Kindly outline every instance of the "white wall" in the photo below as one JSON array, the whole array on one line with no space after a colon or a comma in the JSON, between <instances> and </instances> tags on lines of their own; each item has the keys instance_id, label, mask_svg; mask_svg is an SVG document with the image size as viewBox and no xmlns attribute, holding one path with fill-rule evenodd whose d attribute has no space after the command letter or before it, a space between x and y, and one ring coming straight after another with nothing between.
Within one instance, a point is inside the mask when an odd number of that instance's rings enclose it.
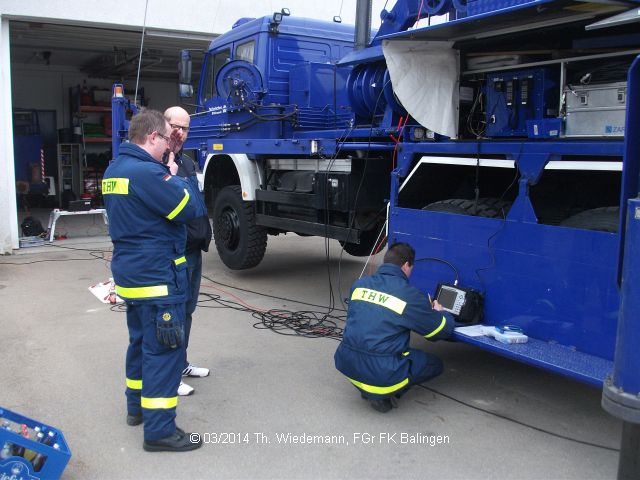
<instances>
[{"instance_id":1,"label":"white wall","mask_svg":"<svg viewBox=\"0 0 640 480\"><path fill-rule=\"evenodd\" d=\"M11 77L9 47L9 21L5 19L0 19L0 205L2 205L2 212L0 216L0 254L10 253L14 249L18 247L18 228L17 209L15 191L15 179L13 145L13 130L11 92Z\"/></svg>"},{"instance_id":2,"label":"white wall","mask_svg":"<svg viewBox=\"0 0 640 480\"><path fill-rule=\"evenodd\" d=\"M268 15L287 6L295 16L330 20L339 13L342 4L342 18L344 23L354 23L356 6L356 0L324 0L320 2L307 0L182 0L178 3L168 0L148 0L146 23L147 27L165 30L189 31L195 33L222 33L228 30L237 19L243 17L256 17ZM56 23L67 23L94 24L104 26L138 27L143 24L146 0L115 1L111 0L0 0L0 14L11 18L47 20ZM387 0L373 0L372 17L372 24L376 29L379 25L379 13ZM395 4L395 0L389 0L387 10Z\"/></svg>"}]
</instances>

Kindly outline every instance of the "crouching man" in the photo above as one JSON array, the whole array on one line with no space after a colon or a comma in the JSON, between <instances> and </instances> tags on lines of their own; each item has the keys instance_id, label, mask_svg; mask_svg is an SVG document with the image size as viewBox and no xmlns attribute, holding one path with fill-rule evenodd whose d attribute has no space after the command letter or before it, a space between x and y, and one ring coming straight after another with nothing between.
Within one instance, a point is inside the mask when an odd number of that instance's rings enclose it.
<instances>
[{"instance_id":1,"label":"crouching man","mask_svg":"<svg viewBox=\"0 0 640 480\"><path fill-rule=\"evenodd\" d=\"M408 280L412 272L415 259L415 250L407 243L395 243L389 247L382 264L374 275L357 280L351 289L347 320L343 338L334 356L336 368L348 378L375 410L386 414L393 406L392 399L401 397L412 385L422 383L439 375L443 370L442 361L436 356L417 349L409 348L410 332L414 331L428 340L449 339L454 329L454 318L436 301L430 303L423 293L409 284Z\"/></svg>"}]
</instances>

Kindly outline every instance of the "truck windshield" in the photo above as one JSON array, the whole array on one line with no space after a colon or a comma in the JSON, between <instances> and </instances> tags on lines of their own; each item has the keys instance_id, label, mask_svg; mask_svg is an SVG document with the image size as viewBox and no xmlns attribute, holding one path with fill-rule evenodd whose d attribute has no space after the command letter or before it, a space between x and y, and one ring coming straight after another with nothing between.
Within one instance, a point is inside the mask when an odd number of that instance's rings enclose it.
<instances>
[{"instance_id":1,"label":"truck windshield","mask_svg":"<svg viewBox=\"0 0 640 480\"><path fill-rule=\"evenodd\" d=\"M206 64L205 77L203 85L202 102L205 102L217 95L215 81L216 76L221 67L230 59L230 50L227 49L216 53L207 55Z\"/></svg>"}]
</instances>

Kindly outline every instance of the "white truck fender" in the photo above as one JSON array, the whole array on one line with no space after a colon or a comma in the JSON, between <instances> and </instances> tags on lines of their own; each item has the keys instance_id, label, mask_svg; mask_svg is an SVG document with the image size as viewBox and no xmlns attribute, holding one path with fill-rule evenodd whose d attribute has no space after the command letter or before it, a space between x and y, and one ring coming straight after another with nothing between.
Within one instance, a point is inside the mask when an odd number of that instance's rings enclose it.
<instances>
[{"instance_id":1,"label":"white truck fender","mask_svg":"<svg viewBox=\"0 0 640 480\"><path fill-rule=\"evenodd\" d=\"M260 173L255 162L251 160L244 154L226 154L224 155L232 159L239 177L243 200L248 201L255 201L255 191L260 185ZM217 154L209 154L205 163L203 171L206 174L210 162L215 162L217 157L222 156Z\"/></svg>"}]
</instances>

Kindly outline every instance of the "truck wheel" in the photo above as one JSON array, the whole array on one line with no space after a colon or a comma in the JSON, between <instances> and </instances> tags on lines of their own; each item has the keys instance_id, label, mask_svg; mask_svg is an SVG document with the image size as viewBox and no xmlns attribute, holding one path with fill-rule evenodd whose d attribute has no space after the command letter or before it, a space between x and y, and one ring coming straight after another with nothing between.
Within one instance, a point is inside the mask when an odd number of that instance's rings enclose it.
<instances>
[{"instance_id":1,"label":"truck wheel","mask_svg":"<svg viewBox=\"0 0 640 480\"><path fill-rule=\"evenodd\" d=\"M449 199L435 202L423 207L423 210L456 214L477 216L487 218L505 218L511 206L511 202L494 198L480 198L477 203L473 200L463 199Z\"/></svg>"},{"instance_id":2,"label":"truck wheel","mask_svg":"<svg viewBox=\"0 0 640 480\"><path fill-rule=\"evenodd\" d=\"M618 232L620 211L620 207L603 207L586 210L570 217L560 223L560 226L609 232L613 233Z\"/></svg>"},{"instance_id":3,"label":"truck wheel","mask_svg":"<svg viewBox=\"0 0 640 480\"><path fill-rule=\"evenodd\" d=\"M215 244L220 257L225 265L231 269L236 270L248 269L257 266L264 257L267 241L267 232L265 228L256 225L253 204L242 200L240 186L234 185L222 188L215 201L213 211L213 231Z\"/></svg>"}]
</instances>

